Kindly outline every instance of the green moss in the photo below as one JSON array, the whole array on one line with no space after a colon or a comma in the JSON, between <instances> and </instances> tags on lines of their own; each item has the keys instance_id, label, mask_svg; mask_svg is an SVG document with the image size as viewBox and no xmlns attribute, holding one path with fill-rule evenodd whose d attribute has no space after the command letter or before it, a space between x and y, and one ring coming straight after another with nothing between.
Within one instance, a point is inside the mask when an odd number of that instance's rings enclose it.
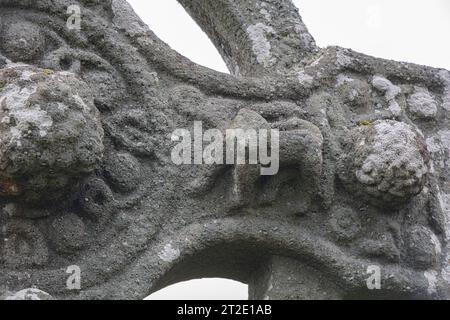
<instances>
[{"instance_id":1,"label":"green moss","mask_svg":"<svg viewBox=\"0 0 450 320\"><path fill-rule=\"evenodd\" d=\"M6 85L6 81L2 80L0 80L0 89L3 89Z\"/></svg>"}]
</instances>

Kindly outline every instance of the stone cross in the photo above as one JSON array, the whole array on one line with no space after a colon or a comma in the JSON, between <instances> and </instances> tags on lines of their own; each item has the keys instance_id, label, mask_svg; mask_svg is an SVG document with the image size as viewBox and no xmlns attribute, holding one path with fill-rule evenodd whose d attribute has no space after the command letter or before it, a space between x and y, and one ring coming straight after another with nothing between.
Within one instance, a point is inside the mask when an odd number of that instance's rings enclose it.
<instances>
[{"instance_id":1,"label":"stone cross","mask_svg":"<svg viewBox=\"0 0 450 320\"><path fill-rule=\"evenodd\" d=\"M119 299L140 299L175 282L204 277L230 278L248 284L250 299L450 298L449 240L450 188L450 73L445 70L375 58L339 47L318 48L290 0L178 0L209 36L230 68L231 76L192 63L156 37L123 0L0 0L0 296L12 298ZM174 164L171 155L175 144L171 133L180 128L192 129L194 122L201 122L204 130L234 128L277 129L279 133L279 172L272 176L261 176L252 164Z\"/></svg>"}]
</instances>

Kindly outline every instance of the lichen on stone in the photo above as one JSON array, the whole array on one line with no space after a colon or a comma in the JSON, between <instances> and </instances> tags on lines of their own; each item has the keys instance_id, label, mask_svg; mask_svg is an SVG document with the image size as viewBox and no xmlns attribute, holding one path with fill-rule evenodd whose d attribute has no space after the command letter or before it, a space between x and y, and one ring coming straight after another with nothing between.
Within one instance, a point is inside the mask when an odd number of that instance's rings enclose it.
<instances>
[{"instance_id":1,"label":"lichen on stone","mask_svg":"<svg viewBox=\"0 0 450 320\"><path fill-rule=\"evenodd\" d=\"M348 153L344 157L345 169L341 174L341 178L349 183L349 187L362 196L367 198L372 202L381 206L388 206L406 202L413 196L418 194L422 189L429 171L430 156L422 137L410 126L404 123L389 120L375 122L370 126L360 126L350 132Z\"/></svg>"},{"instance_id":2,"label":"lichen on stone","mask_svg":"<svg viewBox=\"0 0 450 320\"><path fill-rule=\"evenodd\" d=\"M3 187L0 193L4 196L24 196L23 200L39 200L43 192L49 195L56 196L71 180L91 171L96 167L103 154L103 130L100 123L98 111L94 105L87 86L74 75L66 72L50 73L34 67L14 65L0 70L0 78L8 82L0 94L0 183ZM4 187L15 185L14 189ZM54 190L55 194L48 190Z\"/></svg>"},{"instance_id":3,"label":"lichen on stone","mask_svg":"<svg viewBox=\"0 0 450 320\"><path fill-rule=\"evenodd\" d=\"M391 81L381 76L377 75L372 78L372 84L374 88L383 93L385 98L388 103L388 108L394 116L398 116L401 114L402 110L400 106L396 100L397 96L401 93L401 88L395 85Z\"/></svg>"},{"instance_id":4,"label":"lichen on stone","mask_svg":"<svg viewBox=\"0 0 450 320\"><path fill-rule=\"evenodd\" d=\"M36 300L54 300L52 296L45 292L41 290L34 288L28 288L30 289L25 289L15 293L12 293L3 298L5 300L15 300L19 301Z\"/></svg>"},{"instance_id":5,"label":"lichen on stone","mask_svg":"<svg viewBox=\"0 0 450 320\"><path fill-rule=\"evenodd\" d=\"M414 93L408 98L408 102L409 110L412 114L419 118L430 119L434 118L436 116L438 108L437 109L437 104L435 99L426 88L419 87L415 87Z\"/></svg>"},{"instance_id":6,"label":"lichen on stone","mask_svg":"<svg viewBox=\"0 0 450 320\"><path fill-rule=\"evenodd\" d=\"M252 48L254 53L256 57L257 62L266 67L268 67L274 62L274 58L272 56L271 49L271 45L267 37L270 34L275 33L273 28L262 23L258 23L254 25L250 25L247 29L247 33L249 37L252 42Z\"/></svg>"}]
</instances>

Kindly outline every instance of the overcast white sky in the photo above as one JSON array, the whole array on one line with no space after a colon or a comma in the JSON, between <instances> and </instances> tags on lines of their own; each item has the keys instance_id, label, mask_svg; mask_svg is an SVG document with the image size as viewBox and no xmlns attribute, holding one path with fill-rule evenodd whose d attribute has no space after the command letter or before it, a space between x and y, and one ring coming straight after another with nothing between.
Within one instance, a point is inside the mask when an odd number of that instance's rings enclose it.
<instances>
[{"instance_id":1,"label":"overcast white sky","mask_svg":"<svg viewBox=\"0 0 450 320\"><path fill-rule=\"evenodd\" d=\"M374 56L450 69L450 0L293 0L298 7L304 20L319 46L338 45ZM135 10L157 35L174 49L197 63L222 72L228 72L222 59L208 38L175 0L128 0ZM247 295L246 285L214 279L180 284L157 293L153 297L157 299L210 299L214 298L233 299L245 299Z\"/></svg>"},{"instance_id":2,"label":"overcast white sky","mask_svg":"<svg viewBox=\"0 0 450 320\"><path fill-rule=\"evenodd\" d=\"M450 69L450 0L294 0L304 20L319 46L336 45L351 48L358 51L379 57L411 62ZM228 72L221 58L207 37L175 0L129 0L135 10L157 35L173 48L197 63L222 72Z\"/></svg>"}]
</instances>

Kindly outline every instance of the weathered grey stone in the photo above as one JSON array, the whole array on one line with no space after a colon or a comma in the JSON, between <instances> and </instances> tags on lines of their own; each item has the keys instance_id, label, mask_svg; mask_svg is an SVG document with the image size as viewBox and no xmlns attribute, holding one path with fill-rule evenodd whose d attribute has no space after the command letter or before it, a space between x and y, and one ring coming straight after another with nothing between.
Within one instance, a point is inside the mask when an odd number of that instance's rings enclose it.
<instances>
[{"instance_id":1,"label":"weathered grey stone","mask_svg":"<svg viewBox=\"0 0 450 320\"><path fill-rule=\"evenodd\" d=\"M235 163L232 176L233 178L233 185L231 189L231 201L235 207L240 207L249 203L256 193L255 189L257 180L261 177L260 165L250 164L242 164L238 163L237 147L235 150ZM270 140L270 125L262 116L255 112L247 109L241 109L231 123L229 129L240 129L245 131L249 129L254 130L255 134L259 134L259 130L265 130ZM244 147L249 159L250 145L257 146L258 136L248 135L248 139L244 141ZM236 141L236 144L240 144L240 141ZM253 150L256 155L257 150Z\"/></svg>"},{"instance_id":2,"label":"weathered grey stone","mask_svg":"<svg viewBox=\"0 0 450 320\"><path fill-rule=\"evenodd\" d=\"M400 252L398 248L395 243L395 241L390 233L382 234L373 235L370 239L366 239L362 241L359 245L359 250L362 255L373 259L374 258L384 261L396 263L399 263L400 259Z\"/></svg>"},{"instance_id":3,"label":"weathered grey stone","mask_svg":"<svg viewBox=\"0 0 450 320\"><path fill-rule=\"evenodd\" d=\"M77 215L73 214L63 214L63 215L56 217L51 224L49 233L52 239L52 243L55 248L55 250L61 253L70 253L75 252L81 249L85 244L86 240L88 236L86 228L84 223Z\"/></svg>"},{"instance_id":4,"label":"weathered grey stone","mask_svg":"<svg viewBox=\"0 0 450 320\"><path fill-rule=\"evenodd\" d=\"M48 247L45 237L36 225L32 222L19 219L10 219L7 223L2 225L0 243L0 261L4 266L14 270L22 268L32 268L47 265L49 252Z\"/></svg>"},{"instance_id":5,"label":"weathered grey stone","mask_svg":"<svg viewBox=\"0 0 450 320\"><path fill-rule=\"evenodd\" d=\"M290 299L403 298L449 299L449 286L450 152L450 73L445 70L379 59L338 47L318 48L290 0L239 1L231 0L179 0L217 46L233 75L219 73L195 64L169 48L149 30L124 0L80 0L81 30L67 29L67 0L0 0L0 290L8 294L39 285L57 299L140 299L174 282L212 276L230 278L250 284L250 298ZM176 129L193 127L193 121L202 121L204 129L218 129L222 132L231 127L279 129L280 135L280 169L275 176L260 176L258 165L175 165L170 157L174 144L170 137ZM67 290L67 267L76 265L81 269L81 290ZM368 270L376 265L380 268L381 290L370 290L367 285ZM32 291L19 294L20 298L42 296Z\"/></svg>"},{"instance_id":6,"label":"weathered grey stone","mask_svg":"<svg viewBox=\"0 0 450 320\"><path fill-rule=\"evenodd\" d=\"M361 196L368 198L376 204L382 206L394 205L408 201L411 197L417 195L423 188L429 169L430 156L422 137L411 127L404 123L389 120L385 121L377 121L372 124L356 128L350 134L348 154L346 155L347 171L341 175L342 179Z\"/></svg>"},{"instance_id":7,"label":"weathered grey stone","mask_svg":"<svg viewBox=\"0 0 450 320\"><path fill-rule=\"evenodd\" d=\"M333 281L310 266L303 265L294 260L284 257L272 257L263 268L254 274L253 279L254 282L249 293L251 299L260 300L335 300L342 299L344 294L340 288L333 283ZM298 287L304 288L301 290L297 290ZM296 286L291 285L295 282Z\"/></svg>"},{"instance_id":8,"label":"weathered grey stone","mask_svg":"<svg viewBox=\"0 0 450 320\"><path fill-rule=\"evenodd\" d=\"M0 44L2 51L8 59L20 62L29 62L37 58L45 49L46 45L45 36L38 27L37 29L34 24L26 21L19 22L3 21L2 19L1 32L2 33Z\"/></svg>"},{"instance_id":9,"label":"weathered grey stone","mask_svg":"<svg viewBox=\"0 0 450 320\"><path fill-rule=\"evenodd\" d=\"M385 98L388 104L388 108L391 113L395 116L399 116L402 112L401 108L396 100L397 96L401 93L401 89L397 86L387 79L378 75L373 77L372 84L374 88L381 92L385 94Z\"/></svg>"},{"instance_id":10,"label":"weathered grey stone","mask_svg":"<svg viewBox=\"0 0 450 320\"><path fill-rule=\"evenodd\" d=\"M6 83L0 93L1 122L0 127L2 138L0 142L0 165L2 172L0 180L1 189L0 193L4 196L20 196L26 200L41 200L41 198L54 198L71 180L94 170L102 157L103 149L103 130L100 123L99 114L89 93L89 88L72 74L64 72L56 72L46 69L40 69L24 65L15 65L11 64L0 70L0 79Z\"/></svg>"},{"instance_id":11,"label":"weathered grey stone","mask_svg":"<svg viewBox=\"0 0 450 320\"><path fill-rule=\"evenodd\" d=\"M129 191L134 191L139 185L141 181L141 171L140 164L137 159L128 153L120 153L116 154L110 154L105 162L105 175L110 181L113 186L119 190L126 192Z\"/></svg>"},{"instance_id":12,"label":"weathered grey stone","mask_svg":"<svg viewBox=\"0 0 450 320\"><path fill-rule=\"evenodd\" d=\"M424 270L431 269L439 262L439 256L442 250L440 242L436 235L430 230L422 226L417 226L407 230L406 241L407 255L409 260L411 264L418 268L423 268Z\"/></svg>"},{"instance_id":13,"label":"weathered grey stone","mask_svg":"<svg viewBox=\"0 0 450 320\"><path fill-rule=\"evenodd\" d=\"M416 87L414 93L409 97L408 102L410 112L416 116L420 118L435 118L438 110L437 103L434 98L426 88Z\"/></svg>"},{"instance_id":14,"label":"weathered grey stone","mask_svg":"<svg viewBox=\"0 0 450 320\"><path fill-rule=\"evenodd\" d=\"M357 213L351 209L346 207L341 206L337 206L332 209L332 214L329 221L331 230L338 240L345 241L349 241L354 239L361 231L361 220Z\"/></svg>"},{"instance_id":15,"label":"weathered grey stone","mask_svg":"<svg viewBox=\"0 0 450 320\"><path fill-rule=\"evenodd\" d=\"M349 77L343 74L340 74L337 79L337 85L339 89L344 102L355 108L367 108L370 100L370 95L371 91L370 87L368 83L359 79Z\"/></svg>"}]
</instances>

